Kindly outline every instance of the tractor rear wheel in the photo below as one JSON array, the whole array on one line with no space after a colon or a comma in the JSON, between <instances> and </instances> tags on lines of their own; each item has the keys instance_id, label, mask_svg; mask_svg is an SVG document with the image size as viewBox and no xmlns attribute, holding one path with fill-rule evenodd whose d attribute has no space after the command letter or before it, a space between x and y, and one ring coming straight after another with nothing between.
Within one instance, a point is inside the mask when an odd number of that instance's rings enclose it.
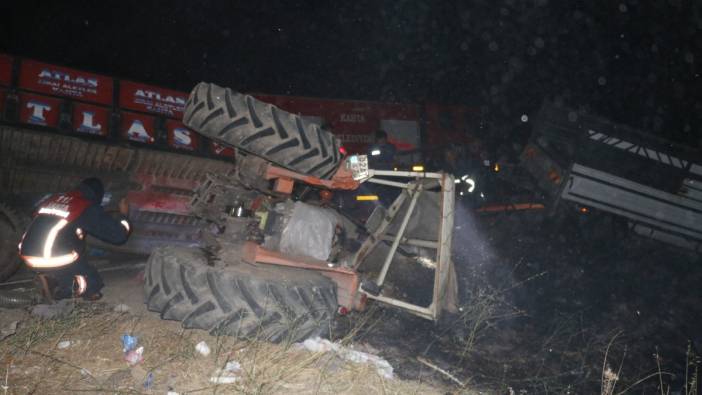
<instances>
[{"instance_id":1,"label":"tractor rear wheel","mask_svg":"<svg viewBox=\"0 0 702 395\"><path fill-rule=\"evenodd\" d=\"M18 243L20 242L24 228L19 216L14 211L4 204L0 203L0 282L6 280L17 271L21 264L18 254Z\"/></svg>"},{"instance_id":2,"label":"tractor rear wheel","mask_svg":"<svg viewBox=\"0 0 702 395\"><path fill-rule=\"evenodd\" d=\"M298 342L313 336L329 337L337 308L336 287L330 280L317 273L302 269L294 269L277 266L240 263L209 267L207 258L202 250L195 248L158 248L151 255L146 266L145 297L148 310L160 313L162 319L177 320L182 322L183 327L203 329L214 335L227 335L250 339L254 338L274 342Z\"/></svg>"},{"instance_id":3,"label":"tractor rear wheel","mask_svg":"<svg viewBox=\"0 0 702 395\"><path fill-rule=\"evenodd\" d=\"M279 166L304 174L326 179L332 176L342 159L339 142L333 134L321 129L319 125L305 121L301 116L289 113L273 105L258 100L249 95L245 95L210 83L199 83L192 91L186 105L184 116L184 124L197 132L217 141L256 155Z\"/></svg>"}]
</instances>

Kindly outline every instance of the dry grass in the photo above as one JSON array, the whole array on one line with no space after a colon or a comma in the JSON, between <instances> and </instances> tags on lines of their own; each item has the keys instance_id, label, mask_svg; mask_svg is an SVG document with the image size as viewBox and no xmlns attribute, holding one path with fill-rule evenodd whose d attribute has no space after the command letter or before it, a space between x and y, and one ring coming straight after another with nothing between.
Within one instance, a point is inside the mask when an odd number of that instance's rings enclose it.
<instances>
[{"instance_id":1,"label":"dry grass","mask_svg":"<svg viewBox=\"0 0 702 395\"><path fill-rule=\"evenodd\" d=\"M163 321L153 314L138 316L79 306L70 316L57 320L31 320L24 322L16 334L0 343L0 370L4 381L0 387L0 394L115 393L154 393L163 394L170 390L183 394L236 393L279 394L297 393L302 394L332 393L339 394L418 394L447 393L448 389L415 381L387 380L380 377L373 366L345 362L331 354L311 353L289 345L274 345L266 342L238 340L230 337L214 337L201 330L183 330L177 322ZM139 343L145 347L144 362L134 367L129 367L123 358L120 336L128 332L139 337ZM222 368L229 361L238 361L242 367L237 383L223 385L212 384L210 378L218 368ZM194 345L203 340L209 344L212 352L207 358L195 352ZM150 371L154 377L153 387L146 389L143 384ZM63 340L71 340L72 346L59 350L56 345Z\"/></svg>"},{"instance_id":2,"label":"dry grass","mask_svg":"<svg viewBox=\"0 0 702 395\"><path fill-rule=\"evenodd\" d=\"M626 348L625 348L616 374L609 365L608 360L610 348L621 334L619 331L610 341L605 351L601 380L601 395L621 395L630 393L635 390L642 393L647 393L652 390L656 393L662 395L674 393L689 395L697 395L699 387L698 379L700 359L695 352L690 341L688 343L684 376L684 384L676 390L673 383L676 378L676 374L663 370L661 361L663 359L659 352L658 347L654 347L655 351L653 355L656 367L654 371L630 382L623 390L615 392L616 385L621 380L626 354ZM678 381L676 385L680 385Z\"/></svg>"}]
</instances>

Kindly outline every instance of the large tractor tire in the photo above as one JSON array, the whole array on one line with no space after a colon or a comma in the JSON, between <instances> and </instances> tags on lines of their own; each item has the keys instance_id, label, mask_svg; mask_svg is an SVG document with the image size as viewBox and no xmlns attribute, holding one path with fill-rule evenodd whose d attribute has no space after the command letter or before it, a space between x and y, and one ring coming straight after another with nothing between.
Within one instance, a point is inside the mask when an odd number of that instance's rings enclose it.
<instances>
[{"instance_id":1,"label":"large tractor tire","mask_svg":"<svg viewBox=\"0 0 702 395\"><path fill-rule=\"evenodd\" d=\"M275 164L303 174L327 179L334 173L342 159L339 141L329 132L321 129L318 125L305 121L299 116L286 112L271 104L262 102L249 95L245 95L205 82L198 84L192 91L187 102L183 119L186 126L212 139L235 147L263 158Z\"/></svg>"},{"instance_id":2,"label":"large tractor tire","mask_svg":"<svg viewBox=\"0 0 702 395\"><path fill-rule=\"evenodd\" d=\"M0 282L4 281L13 275L17 271L20 266L21 262L18 255L18 244L21 239L23 230L23 224L18 215L11 209L0 202Z\"/></svg>"},{"instance_id":3,"label":"large tractor tire","mask_svg":"<svg viewBox=\"0 0 702 395\"><path fill-rule=\"evenodd\" d=\"M313 336L329 337L337 305L335 285L328 279L317 273L301 269L241 263L219 267L209 266L205 255L200 249L163 247L153 252L146 265L145 298L148 309L160 313L162 319L177 320L182 322L183 327L203 329L214 335L227 335L250 339L259 339L274 342L298 342Z\"/></svg>"}]
</instances>

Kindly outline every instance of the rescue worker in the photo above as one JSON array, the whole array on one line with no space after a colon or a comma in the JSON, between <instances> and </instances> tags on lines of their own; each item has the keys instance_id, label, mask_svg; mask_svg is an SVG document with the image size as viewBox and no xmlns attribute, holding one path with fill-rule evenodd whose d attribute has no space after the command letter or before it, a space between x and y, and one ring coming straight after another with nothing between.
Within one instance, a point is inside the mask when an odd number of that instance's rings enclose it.
<instances>
[{"instance_id":1,"label":"rescue worker","mask_svg":"<svg viewBox=\"0 0 702 395\"><path fill-rule=\"evenodd\" d=\"M76 189L69 192L51 195L40 203L35 213L33 220L25 233L19 246L19 254L29 268L45 276L51 296L56 300L80 296L87 300L95 301L102 297L101 290L104 284L97 270L85 260L85 237L89 234L105 242L118 245L126 242L130 233L131 226L128 220L128 202L123 198L119 203L119 213L115 218L104 211L101 205L104 193L103 183L97 178L87 178L80 183Z\"/></svg>"},{"instance_id":2,"label":"rescue worker","mask_svg":"<svg viewBox=\"0 0 702 395\"><path fill-rule=\"evenodd\" d=\"M395 162L396 147L388 141L388 135L383 129L376 130L374 143L370 148L368 154L368 162L369 168L376 170L393 170ZM376 184L366 186L366 188L378 195L380 201L383 205L388 206L393 202L400 192L399 188Z\"/></svg>"},{"instance_id":3,"label":"rescue worker","mask_svg":"<svg viewBox=\"0 0 702 395\"><path fill-rule=\"evenodd\" d=\"M388 141L387 133L384 130L380 129L376 131L374 143L371 147L368 154L370 168L380 170L393 170L396 151L396 147Z\"/></svg>"}]
</instances>

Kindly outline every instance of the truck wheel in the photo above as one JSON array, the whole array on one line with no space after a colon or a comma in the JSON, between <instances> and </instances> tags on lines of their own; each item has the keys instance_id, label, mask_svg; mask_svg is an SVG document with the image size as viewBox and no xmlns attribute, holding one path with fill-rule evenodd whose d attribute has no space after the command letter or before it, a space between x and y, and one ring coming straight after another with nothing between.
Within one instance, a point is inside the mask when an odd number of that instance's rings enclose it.
<instances>
[{"instance_id":1,"label":"truck wheel","mask_svg":"<svg viewBox=\"0 0 702 395\"><path fill-rule=\"evenodd\" d=\"M4 204L0 203L0 282L6 280L16 272L20 266L21 262L18 253L18 244L21 239L23 230L23 225L18 216L14 211Z\"/></svg>"},{"instance_id":2,"label":"truck wheel","mask_svg":"<svg viewBox=\"0 0 702 395\"><path fill-rule=\"evenodd\" d=\"M234 92L230 89L204 82L198 84L192 91L187 102L183 119L185 125L212 139L235 147L261 157L279 166L285 167L297 172L322 178L329 178L337 168L341 160L340 143L332 134L321 129L318 125L304 121L300 116L286 112L273 105L259 101L251 96Z\"/></svg>"},{"instance_id":3,"label":"truck wheel","mask_svg":"<svg viewBox=\"0 0 702 395\"><path fill-rule=\"evenodd\" d=\"M157 249L151 255L146 266L145 297L148 310L160 313L162 319L177 320L182 322L183 327L203 329L214 335L227 335L250 339L254 338L275 342L298 342L314 336L329 337L332 323L337 308L336 287L331 281L317 273L301 269L292 269L284 267L241 263L217 267L209 266L205 254L199 249L170 247Z\"/></svg>"}]
</instances>

